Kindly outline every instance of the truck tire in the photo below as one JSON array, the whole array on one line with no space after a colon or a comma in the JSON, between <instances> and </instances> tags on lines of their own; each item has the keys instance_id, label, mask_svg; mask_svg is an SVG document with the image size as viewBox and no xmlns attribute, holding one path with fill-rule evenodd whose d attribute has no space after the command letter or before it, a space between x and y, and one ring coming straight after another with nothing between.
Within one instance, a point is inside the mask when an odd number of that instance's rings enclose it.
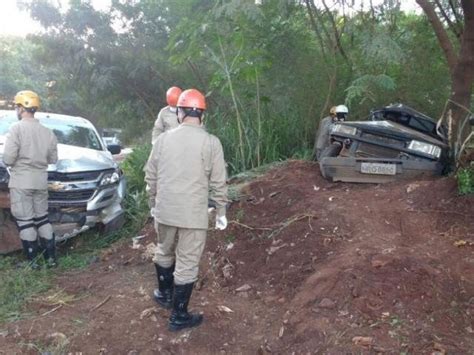
<instances>
[{"instance_id":1,"label":"truck tire","mask_svg":"<svg viewBox=\"0 0 474 355\"><path fill-rule=\"evenodd\" d=\"M342 145L339 143L332 143L332 144L325 148L322 152L320 158L320 160L327 157L334 157L338 156L342 148Z\"/></svg>"},{"instance_id":2,"label":"truck tire","mask_svg":"<svg viewBox=\"0 0 474 355\"><path fill-rule=\"evenodd\" d=\"M115 232L121 229L125 223L125 214L122 214L117 217L108 223L106 224L100 224L98 227L99 232L104 234L105 235Z\"/></svg>"}]
</instances>

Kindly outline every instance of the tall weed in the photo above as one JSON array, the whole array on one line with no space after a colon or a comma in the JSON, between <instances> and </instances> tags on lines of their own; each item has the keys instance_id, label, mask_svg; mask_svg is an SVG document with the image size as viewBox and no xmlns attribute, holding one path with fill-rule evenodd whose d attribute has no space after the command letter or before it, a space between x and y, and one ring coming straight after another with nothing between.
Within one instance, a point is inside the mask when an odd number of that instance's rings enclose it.
<instances>
[{"instance_id":1,"label":"tall weed","mask_svg":"<svg viewBox=\"0 0 474 355\"><path fill-rule=\"evenodd\" d=\"M459 193L463 195L468 194L473 194L474 192L474 167L469 167L471 168L466 168L459 170L457 174L458 188Z\"/></svg>"}]
</instances>

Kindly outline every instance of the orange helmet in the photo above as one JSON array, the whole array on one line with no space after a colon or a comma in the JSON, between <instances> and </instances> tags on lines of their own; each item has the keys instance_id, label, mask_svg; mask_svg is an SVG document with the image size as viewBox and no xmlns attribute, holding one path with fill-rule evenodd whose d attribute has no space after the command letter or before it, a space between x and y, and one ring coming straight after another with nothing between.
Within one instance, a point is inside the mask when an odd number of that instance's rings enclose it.
<instances>
[{"instance_id":1,"label":"orange helmet","mask_svg":"<svg viewBox=\"0 0 474 355\"><path fill-rule=\"evenodd\" d=\"M177 104L178 107L194 109L206 110L206 103L204 95L199 91L195 89L189 89L184 91L183 91L179 97Z\"/></svg>"},{"instance_id":2,"label":"orange helmet","mask_svg":"<svg viewBox=\"0 0 474 355\"><path fill-rule=\"evenodd\" d=\"M179 97L182 91L179 87L174 86L170 88L169 88L166 93L166 100L168 105L174 107L176 107L178 100Z\"/></svg>"}]
</instances>

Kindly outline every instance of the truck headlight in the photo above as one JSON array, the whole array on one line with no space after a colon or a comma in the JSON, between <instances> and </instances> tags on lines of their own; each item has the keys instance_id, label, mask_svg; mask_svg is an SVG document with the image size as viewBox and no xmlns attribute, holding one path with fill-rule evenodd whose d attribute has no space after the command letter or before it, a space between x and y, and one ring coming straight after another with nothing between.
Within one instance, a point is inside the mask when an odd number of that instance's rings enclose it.
<instances>
[{"instance_id":1,"label":"truck headlight","mask_svg":"<svg viewBox=\"0 0 474 355\"><path fill-rule=\"evenodd\" d=\"M110 173L106 173L102 178L100 182L100 186L104 186L116 183L120 180L120 176L118 172L114 172Z\"/></svg>"},{"instance_id":2,"label":"truck headlight","mask_svg":"<svg viewBox=\"0 0 474 355\"><path fill-rule=\"evenodd\" d=\"M423 153L432 156L436 158L439 158L441 154L441 148L435 145L415 140L412 140L409 144L408 149Z\"/></svg>"},{"instance_id":3,"label":"truck headlight","mask_svg":"<svg viewBox=\"0 0 474 355\"><path fill-rule=\"evenodd\" d=\"M337 133L347 135L356 135L357 133L357 128L355 127L350 126L342 124L335 124L332 129L332 133Z\"/></svg>"}]
</instances>

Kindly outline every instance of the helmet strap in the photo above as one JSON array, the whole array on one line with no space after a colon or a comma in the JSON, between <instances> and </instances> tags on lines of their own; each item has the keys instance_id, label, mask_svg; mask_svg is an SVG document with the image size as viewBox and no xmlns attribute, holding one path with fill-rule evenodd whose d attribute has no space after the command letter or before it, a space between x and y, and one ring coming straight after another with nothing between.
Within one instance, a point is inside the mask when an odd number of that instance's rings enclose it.
<instances>
[{"instance_id":1,"label":"helmet strap","mask_svg":"<svg viewBox=\"0 0 474 355\"><path fill-rule=\"evenodd\" d=\"M184 115L182 118L180 123L183 123L186 118L189 117L199 118L200 123L202 124L202 119L203 111L199 109L189 108L181 108L182 112L183 110ZM179 121L179 114L178 116L178 123Z\"/></svg>"}]
</instances>

